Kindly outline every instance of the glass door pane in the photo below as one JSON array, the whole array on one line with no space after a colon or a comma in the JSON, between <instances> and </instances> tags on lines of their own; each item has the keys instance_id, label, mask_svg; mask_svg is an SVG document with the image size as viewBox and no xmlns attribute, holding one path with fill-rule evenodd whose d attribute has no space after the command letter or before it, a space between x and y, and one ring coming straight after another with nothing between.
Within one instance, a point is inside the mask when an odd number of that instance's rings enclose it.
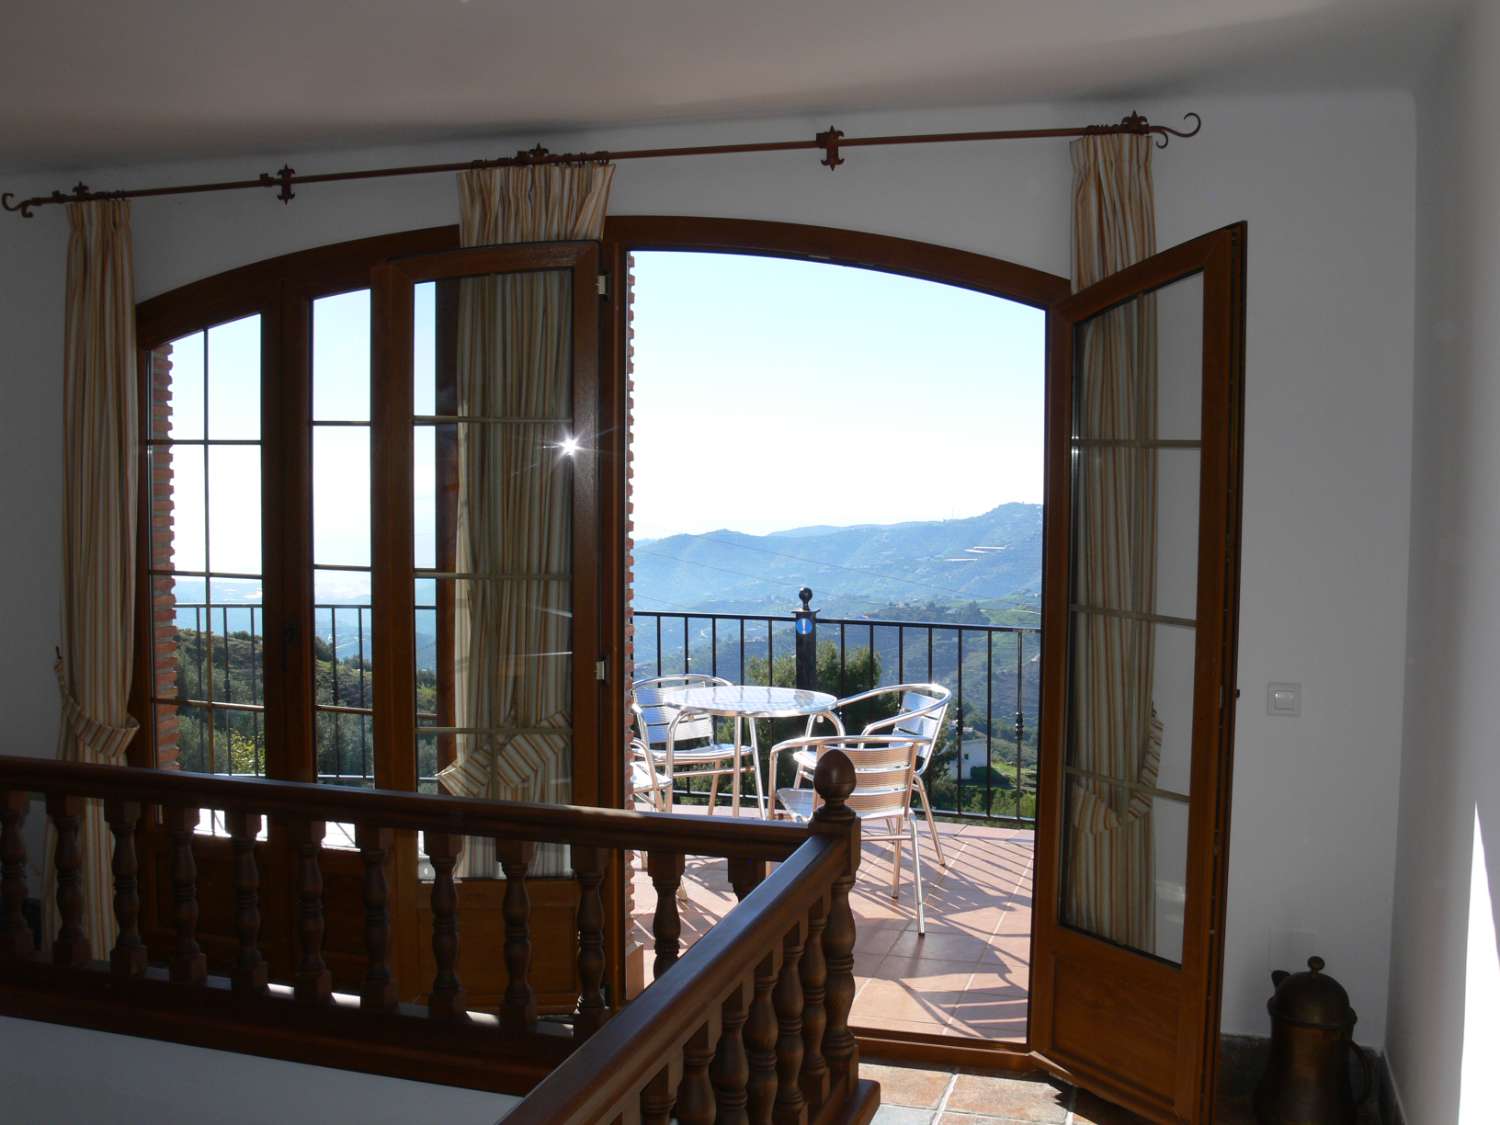
<instances>
[{"instance_id":1,"label":"glass door pane","mask_svg":"<svg viewBox=\"0 0 1500 1125\"><path fill-rule=\"evenodd\" d=\"M573 797L576 733L592 725L595 687L579 707L579 684L590 684L597 651L594 454L596 313L594 247L551 244L467 251L396 264L388 300L402 307L400 332L391 334L386 377L406 405L387 422L394 440L380 448L411 450L402 490L411 500L399 520L390 520L391 555L375 564L398 587L403 616L404 711L411 721L383 728L415 759L414 782L420 790L505 800L568 802ZM467 847L462 872L470 879L498 876L491 843L474 839ZM533 874L562 874L568 869L565 850L541 848Z\"/></svg>"}]
</instances>

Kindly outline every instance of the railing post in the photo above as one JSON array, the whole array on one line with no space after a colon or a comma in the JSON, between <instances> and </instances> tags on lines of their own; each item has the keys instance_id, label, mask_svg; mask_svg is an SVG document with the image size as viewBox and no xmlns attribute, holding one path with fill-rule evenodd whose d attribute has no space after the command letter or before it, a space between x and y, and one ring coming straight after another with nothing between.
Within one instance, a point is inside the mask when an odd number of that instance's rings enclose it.
<instances>
[{"instance_id":1,"label":"railing post","mask_svg":"<svg viewBox=\"0 0 1500 1125\"><path fill-rule=\"evenodd\" d=\"M813 815L812 831L846 839L849 853L845 870L833 881L826 926L822 938L822 950L826 964L826 1028L823 1035L823 1056L829 1072L832 1092L852 1090L858 1078L858 1048L847 1021L855 997L854 965L855 923L848 899L862 855L859 819L846 803L855 786L855 771L852 762L843 751L831 750L820 757L813 783L823 803Z\"/></svg>"},{"instance_id":2,"label":"railing post","mask_svg":"<svg viewBox=\"0 0 1500 1125\"><path fill-rule=\"evenodd\" d=\"M809 587L802 587L798 594L802 608L794 612L795 627L795 680L797 688L805 690L817 690L817 611L809 606L814 593ZM776 784L772 778L772 788Z\"/></svg>"},{"instance_id":3,"label":"railing post","mask_svg":"<svg viewBox=\"0 0 1500 1125\"><path fill-rule=\"evenodd\" d=\"M56 898L60 920L58 934L53 944L52 957L54 964L74 966L87 963L91 958L90 946L83 927L82 858L79 842L80 825L84 806L82 797L70 794L52 793L47 796L47 810L58 836L53 860L56 873Z\"/></svg>"},{"instance_id":4,"label":"railing post","mask_svg":"<svg viewBox=\"0 0 1500 1125\"><path fill-rule=\"evenodd\" d=\"M360 822L356 826L356 842L360 851L364 873L363 896L365 915L365 941L368 963L361 991L361 1008L374 1011L393 1011L397 1008L398 996L390 961L390 919L385 864L394 842L394 829Z\"/></svg>"},{"instance_id":5,"label":"railing post","mask_svg":"<svg viewBox=\"0 0 1500 1125\"><path fill-rule=\"evenodd\" d=\"M289 836L298 858L298 886L300 958L294 981L294 996L301 1002L320 1005L332 1002L331 974L322 956L325 927L322 898L323 890L320 855L327 824L322 821L294 820L289 826Z\"/></svg>"},{"instance_id":6,"label":"railing post","mask_svg":"<svg viewBox=\"0 0 1500 1125\"><path fill-rule=\"evenodd\" d=\"M169 806L164 810L172 852L171 877L176 935L175 947L170 963L170 979L176 982L202 986L206 980L206 959L196 939L196 929L199 916L196 881L196 864L193 852L193 839L200 820L200 809L195 806Z\"/></svg>"},{"instance_id":7,"label":"railing post","mask_svg":"<svg viewBox=\"0 0 1500 1125\"><path fill-rule=\"evenodd\" d=\"M258 947L261 924L259 897L260 880L255 848L263 823L262 814L230 810L226 814L226 825L230 835L234 860L235 919L238 948L232 975L233 990L241 996L260 996L268 991L268 967Z\"/></svg>"},{"instance_id":8,"label":"railing post","mask_svg":"<svg viewBox=\"0 0 1500 1125\"><path fill-rule=\"evenodd\" d=\"M780 948L765 955L755 970L752 999L743 1035L749 1066L749 1079L747 1085L747 1108L749 1121L754 1125L764 1125L771 1122L777 1090L776 1049L778 1025L771 993L778 979Z\"/></svg>"},{"instance_id":9,"label":"railing post","mask_svg":"<svg viewBox=\"0 0 1500 1125\"><path fill-rule=\"evenodd\" d=\"M453 833L423 832L426 851L434 872L431 900L433 925L432 946L436 970L428 1001L429 1017L465 1023L469 1018L466 995L458 975L459 939L456 886L453 871L463 846L463 838Z\"/></svg>"},{"instance_id":10,"label":"railing post","mask_svg":"<svg viewBox=\"0 0 1500 1125\"><path fill-rule=\"evenodd\" d=\"M8 958L31 959L36 956L36 939L25 917L24 906L27 895L26 863L27 857L23 828L25 819L30 807L30 793L17 790L8 790L0 794L0 846L0 898L3 902L3 912L0 916L0 955Z\"/></svg>"},{"instance_id":11,"label":"railing post","mask_svg":"<svg viewBox=\"0 0 1500 1125\"><path fill-rule=\"evenodd\" d=\"M816 1113L829 1098L829 1078L827 1065L823 1055L823 1041L827 1024L826 1003L827 967L822 945L827 919L826 902L820 899L810 908L807 921L808 933L800 967L804 1005L802 1017L803 1059L799 1082L810 1113Z\"/></svg>"},{"instance_id":12,"label":"railing post","mask_svg":"<svg viewBox=\"0 0 1500 1125\"><path fill-rule=\"evenodd\" d=\"M654 979L660 979L678 960L680 953L681 924L676 898L685 870L685 858L682 853L653 850L647 854L647 868L657 895L653 924L655 957L653 969Z\"/></svg>"},{"instance_id":13,"label":"railing post","mask_svg":"<svg viewBox=\"0 0 1500 1125\"><path fill-rule=\"evenodd\" d=\"M111 954L112 973L120 976L135 977L143 975L147 964L147 951L138 928L139 913L138 862L135 847L135 831L141 815L141 806L137 801L106 801L105 816L114 838L112 869L114 881L114 911L118 926L118 937Z\"/></svg>"},{"instance_id":14,"label":"railing post","mask_svg":"<svg viewBox=\"0 0 1500 1125\"><path fill-rule=\"evenodd\" d=\"M747 997L753 997L753 988L748 981L741 981L723 1002L721 1013L721 1031L710 1073L715 1095L718 1125L745 1125L748 1121L747 1107L750 1070L743 1037L743 1030L748 1014Z\"/></svg>"},{"instance_id":15,"label":"railing post","mask_svg":"<svg viewBox=\"0 0 1500 1125\"><path fill-rule=\"evenodd\" d=\"M777 1092L774 1109L774 1121L779 1125L803 1125L807 1119L807 1106L800 1084L804 1054L803 1029L802 1025L804 1002L800 973L800 963L804 940L804 923L800 920L784 937L782 966L773 993L773 1003L777 1017L779 1034L776 1043Z\"/></svg>"},{"instance_id":16,"label":"railing post","mask_svg":"<svg viewBox=\"0 0 1500 1125\"><path fill-rule=\"evenodd\" d=\"M529 929L530 907L526 878L535 855L536 846L533 842L501 841L496 848L506 882L502 911L505 923L504 953L508 978L500 1013L502 1030L512 1033L526 1033L532 1030L536 1020L536 1001L529 977L532 954Z\"/></svg>"},{"instance_id":17,"label":"railing post","mask_svg":"<svg viewBox=\"0 0 1500 1125\"><path fill-rule=\"evenodd\" d=\"M579 948L578 957L580 993L575 1020L575 1038L585 1039L601 1027L609 1015L603 990L606 967L604 948L604 914L601 890L604 873L604 853L600 848L574 844L572 848L573 865L579 889L579 903L577 919Z\"/></svg>"}]
</instances>

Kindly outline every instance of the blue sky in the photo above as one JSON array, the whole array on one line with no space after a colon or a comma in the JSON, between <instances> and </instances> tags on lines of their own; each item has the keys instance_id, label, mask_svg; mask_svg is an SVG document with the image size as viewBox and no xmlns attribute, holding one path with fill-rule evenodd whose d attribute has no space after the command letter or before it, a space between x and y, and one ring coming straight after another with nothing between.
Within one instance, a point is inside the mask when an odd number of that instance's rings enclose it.
<instances>
[{"instance_id":1,"label":"blue sky","mask_svg":"<svg viewBox=\"0 0 1500 1125\"><path fill-rule=\"evenodd\" d=\"M837 265L737 255L653 252L634 255L634 487L636 536L644 538L725 528L760 533L813 524L883 523L976 515L1006 501L1042 501L1044 314L1032 308L956 287Z\"/></svg>"}]
</instances>

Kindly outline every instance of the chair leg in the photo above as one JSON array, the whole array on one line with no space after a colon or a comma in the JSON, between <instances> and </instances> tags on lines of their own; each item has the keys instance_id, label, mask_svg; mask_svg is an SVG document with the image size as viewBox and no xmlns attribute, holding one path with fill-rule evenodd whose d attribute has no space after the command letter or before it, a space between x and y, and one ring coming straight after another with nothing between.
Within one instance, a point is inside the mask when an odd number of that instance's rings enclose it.
<instances>
[{"instance_id":1,"label":"chair leg","mask_svg":"<svg viewBox=\"0 0 1500 1125\"><path fill-rule=\"evenodd\" d=\"M709 815L713 815L715 809L717 804L717 795L719 784L719 775L716 771L711 778L711 785L709 805ZM735 812L737 816L737 808L736 807Z\"/></svg>"},{"instance_id":2,"label":"chair leg","mask_svg":"<svg viewBox=\"0 0 1500 1125\"><path fill-rule=\"evenodd\" d=\"M755 722L752 718L749 722L750 728L750 743L752 767L760 818L763 820L767 819L767 807L765 789L761 775L761 766L758 751L758 743L755 728ZM775 793L775 780L773 777L770 781L772 792Z\"/></svg>"},{"instance_id":3,"label":"chair leg","mask_svg":"<svg viewBox=\"0 0 1500 1125\"><path fill-rule=\"evenodd\" d=\"M920 856L918 841L916 822L914 818L908 817L908 823L911 841L911 850L919 936L925 936L925 908Z\"/></svg>"},{"instance_id":4,"label":"chair leg","mask_svg":"<svg viewBox=\"0 0 1500 1125\"><path fill-rule=\"evenodd\" d=\"M903 840L897 835L892 841L893 851L892 864L891 895L893 899L899 900L899 889L901 861Z\"/></svg>"},{"instance_id":5,"label":"chair leg","mask_svg":"<svg viewBox=\"0 0 1500 1125\"><path fill-rule=\"evenodd\" d=\"M914 787L921 798L925 817L933 843L939 864L946 870L947 865L931 808L931 803L921 777L913 774Z\"/></svg>"}]
</instances>

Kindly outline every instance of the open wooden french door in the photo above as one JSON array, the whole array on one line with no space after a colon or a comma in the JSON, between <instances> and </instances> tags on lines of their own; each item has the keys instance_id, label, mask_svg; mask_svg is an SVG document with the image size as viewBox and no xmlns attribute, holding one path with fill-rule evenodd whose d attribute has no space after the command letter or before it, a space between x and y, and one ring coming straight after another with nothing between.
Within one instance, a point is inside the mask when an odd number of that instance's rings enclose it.
<instances>
[{"instance_id":1,"label":"open wooden french door","mask_svg":"<svg viewBox=\"0 0 1500 1125\"><path fill-rule=\"evenodd\" d=\"M1199 1123L1211 1120L1219 1016L1235 682L1243 388L1245 227L1240 223L1167 250L1068 298L1049 310L1048 472L1041 777L1031 985L1031 1048L1080 1084L1155 1121Z\"/></svg>"},{"instance_id":2,"label":"open wooden french door","mask_svg":"<svg viewBox=\"0 0 1500 1125\"><path fill-rule=\"evenodd\" d=\"M376 667L411 671L375 677L377 786L435 792L437 772L458 765L441 783L448 791L525 800L590 804L597 802L600 632L598 244L569 242L486 247L401 259L377 267L373 279L376 332L373 495L382 498L373 515ZM539 1011L571 1011L577 996L575 937L576 892L566 848L544 845L531 864L527 885L531 901L532 981ZM469 839L459 860L460 975L471 1007L496 1006L505 988L503 879L490 842ZM418 840L410 833L396 840L398 979L425 988L433 979L430 902Z\"/></svg>"}]
</instances>

